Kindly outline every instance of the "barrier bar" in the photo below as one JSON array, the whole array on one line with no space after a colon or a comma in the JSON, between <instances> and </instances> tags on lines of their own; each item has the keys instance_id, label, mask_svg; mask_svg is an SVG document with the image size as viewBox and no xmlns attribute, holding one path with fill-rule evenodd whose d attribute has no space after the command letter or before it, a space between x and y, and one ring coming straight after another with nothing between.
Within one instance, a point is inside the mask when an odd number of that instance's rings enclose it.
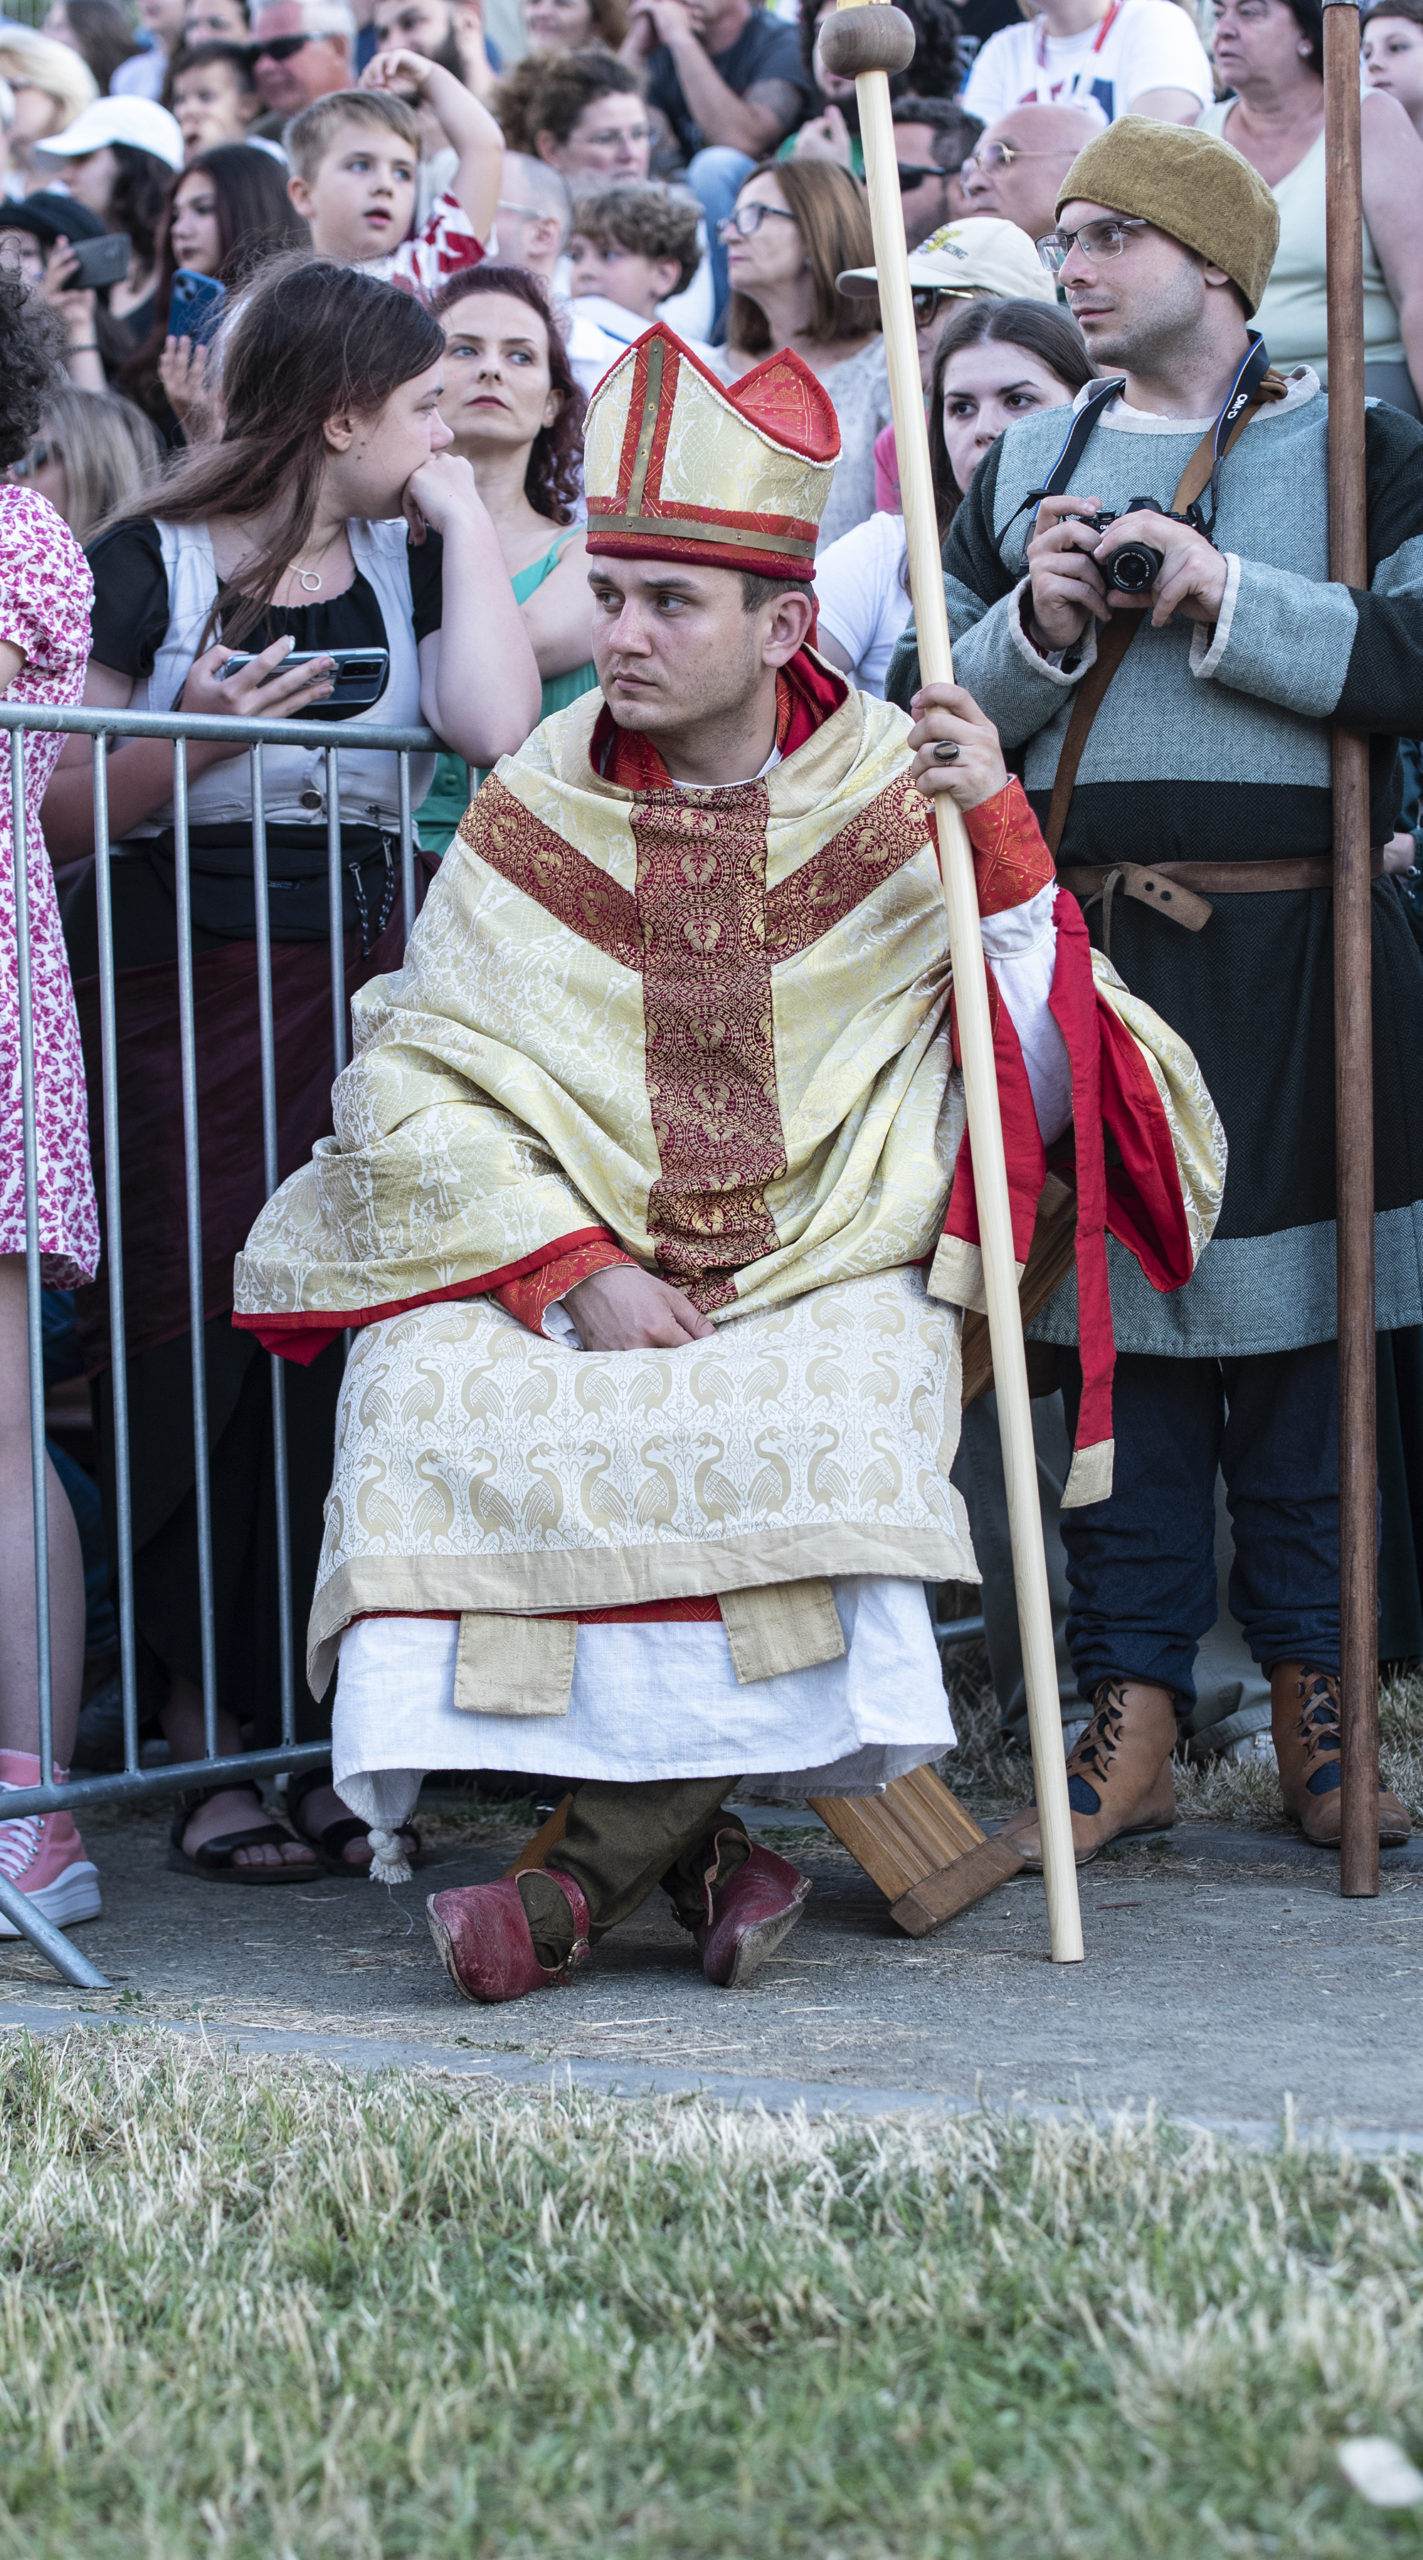
<instances>
[{"instance_id":1,"label":"barrier bar","mask_svg":"<svg viewBox=\"0 0 1423 2560\"><path fill-rule=\"evenodd\" d=\"M267 843L262 744L256 743L250 749L255 937L257 958L260 1080L262 1109L264 1182L268 1198L279 1187L279 1163ZM288 1743L294 1736L293 1610L284 1361L269 1354L275 1510L276 1514L279 1667L282 1741Z\"/></svg>"},{"instance_id":2,"label":"barrier bar","mask_svg":"<svg viewBox=\"0 0 1423 2560\"><path fill-rule=\"evenodd\" d=\"M115 1512L118 1543L117 1569L120 1666L125 1770L136 1771L139 1765L135 1612L119 1122L115 964L106 735L93 736L92 762L95 838L95 880L98 939L103 1140L105 1172L105 1249L110 1319L110 1356Z\"/></svg>"},{"instance_id":3,"label":"barrier bar","mask_svg":"<svg viewBox=\"0 0 1423 2560\"><path fill-rule=\"evenodd\" d=\"M53 1697L41 1268L38 1204L38 1158L34 1074L33 994L27 836L25 741L21 731L11 741L11 791L21 1077L30 1451L34 1548L35 1642L39 1765L46 1777L53 1768Z\"/></svg>"},{"instance_id":4,"label":"barrier bar","mask_svg":"<svg viewBox=\"0 0 1423 2560\"><path fill-rule=\"evenodd\" d=\"M205 1346L205 1296L202 1251L201 1190L186 743L181 737L173 742L173 793L178 984L193 1416L194 1477L204 1732L207 1757L216 1757L217 1683Z\"/></svg>"},{"instance_id":5,"label":"barrier bar","mask_svg":"<svg viewBox=\"0 0 1423 2560\"><path fill-rule=\"evenodd\" d=\"M34 1908L32 1898L0 1876L0 1911L24 1939L45 1955L65 1981L77 1988L104 1990L111 1987L108 1978L47 1918ZM69 1789L58 1790L61 1801L67 1801Z\"/></svg>"},{"instance_id":6,"label":"barrier bar","mask_svg":"<svg viewBox=\"0 0 1423 2560\"><path fill-rule=\"evenodd\" d=\"M334 1072L339 1075L345 1067L348 1057L344 952L344 917L338 751L328 744L325 758L328 852L328 926L330 953Z\"/></svg>"},{"instance_id":7,"label":"barrier bar","mask_svg":"<svg viewBox=\"0 0 1423 2560\"><path fill-rule=\"evenodd\" d=\"M397 760L403 920L404 941L408 943L416 921L415 841L411 801L411 785L409 751L401 751Z\"/></svg>"}]
</instances>

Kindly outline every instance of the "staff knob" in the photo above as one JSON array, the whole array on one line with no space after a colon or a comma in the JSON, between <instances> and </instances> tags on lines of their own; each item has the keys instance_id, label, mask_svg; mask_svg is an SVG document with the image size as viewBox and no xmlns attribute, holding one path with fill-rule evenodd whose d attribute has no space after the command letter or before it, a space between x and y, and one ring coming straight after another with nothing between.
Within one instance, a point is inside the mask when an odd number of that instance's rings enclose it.
<instances>
[{"instance_id":1,"label":"staff knob","mask_svg":"<svg viewBox=\"0 0 1423 2560\"><path fill-rule=\"evenodd\" d=\"M915 26L903 11L880 0L865 0L863 5L840 6L821 21L817 41L822 61L838 76L850 78L875 70L894 75L910 67L916 48Z\"/></svg>"}]
</instances>

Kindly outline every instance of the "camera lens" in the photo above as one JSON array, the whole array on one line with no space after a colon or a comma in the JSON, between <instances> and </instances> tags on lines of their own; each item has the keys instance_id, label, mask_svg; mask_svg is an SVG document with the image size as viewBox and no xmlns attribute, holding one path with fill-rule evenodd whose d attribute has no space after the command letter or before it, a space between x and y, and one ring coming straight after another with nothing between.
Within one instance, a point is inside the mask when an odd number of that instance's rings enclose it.
<instances>
[{"instance_id":1,"label":"camera lens","mask_svg":"<svg viewBox=\"0 0 1423 2560\"><path fill-rule=\"evenodd\" d=\"M1143 543L1127 543L1113 553L1105 565L1109 584L1119 591L1133 595L1145 593L1154 583L1163 563L1164 554L1154 547Z\"/></svg>"}]
</instances>

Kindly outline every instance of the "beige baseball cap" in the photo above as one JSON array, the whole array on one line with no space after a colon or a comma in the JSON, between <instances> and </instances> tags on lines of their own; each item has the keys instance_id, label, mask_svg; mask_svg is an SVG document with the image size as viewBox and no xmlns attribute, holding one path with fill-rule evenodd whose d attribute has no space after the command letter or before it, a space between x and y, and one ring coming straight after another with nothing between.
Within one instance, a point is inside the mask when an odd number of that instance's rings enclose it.
<instances>
[{"instance_id":1,"label":"beige baseball cap","mask_svg":"<svg viewBox=\"0 0 1423 2560\"><path fill-rule=\"evenodd\" d=\"M1056 302L1055 284L1043 265L1033 241L1016 225L991 215L960 219L935 231L908 255L908 275L912 290L933 289L966 297L977 295ZM878 292L877 271L873 266L845 271L837 277L838 289L849 298L868 298Z\"/></svg>"}]
</instances>

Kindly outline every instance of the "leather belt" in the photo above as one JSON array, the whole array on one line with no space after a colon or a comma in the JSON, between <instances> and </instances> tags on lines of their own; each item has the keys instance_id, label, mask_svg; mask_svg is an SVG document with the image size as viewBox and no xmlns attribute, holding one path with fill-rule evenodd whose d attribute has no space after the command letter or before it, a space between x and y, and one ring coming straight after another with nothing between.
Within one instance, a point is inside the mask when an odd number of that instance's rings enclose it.
<instances>
[{"instance_id":1,"label":"leather belt","mask_svg":"<svg viewBox=\"0 0 1423 2560\"><path fill-rule=\"evenodd\" d=\"M1109 933L1112 901L1117 894L1146 905L1189 931L1201 931L1212 913L1211 900L1221 895L1260 894L1333 888L1334 868L1332 857L1315 856L1235 863L1173 862L1149 866L1126 863L1118 866L1063 866L1058 872L1059 883L1087 906L1102 900L1104 931ZM1371 855L1372 877L1383 876L1383 853L1376 848Z\"/></svg>"}]
</instances>

